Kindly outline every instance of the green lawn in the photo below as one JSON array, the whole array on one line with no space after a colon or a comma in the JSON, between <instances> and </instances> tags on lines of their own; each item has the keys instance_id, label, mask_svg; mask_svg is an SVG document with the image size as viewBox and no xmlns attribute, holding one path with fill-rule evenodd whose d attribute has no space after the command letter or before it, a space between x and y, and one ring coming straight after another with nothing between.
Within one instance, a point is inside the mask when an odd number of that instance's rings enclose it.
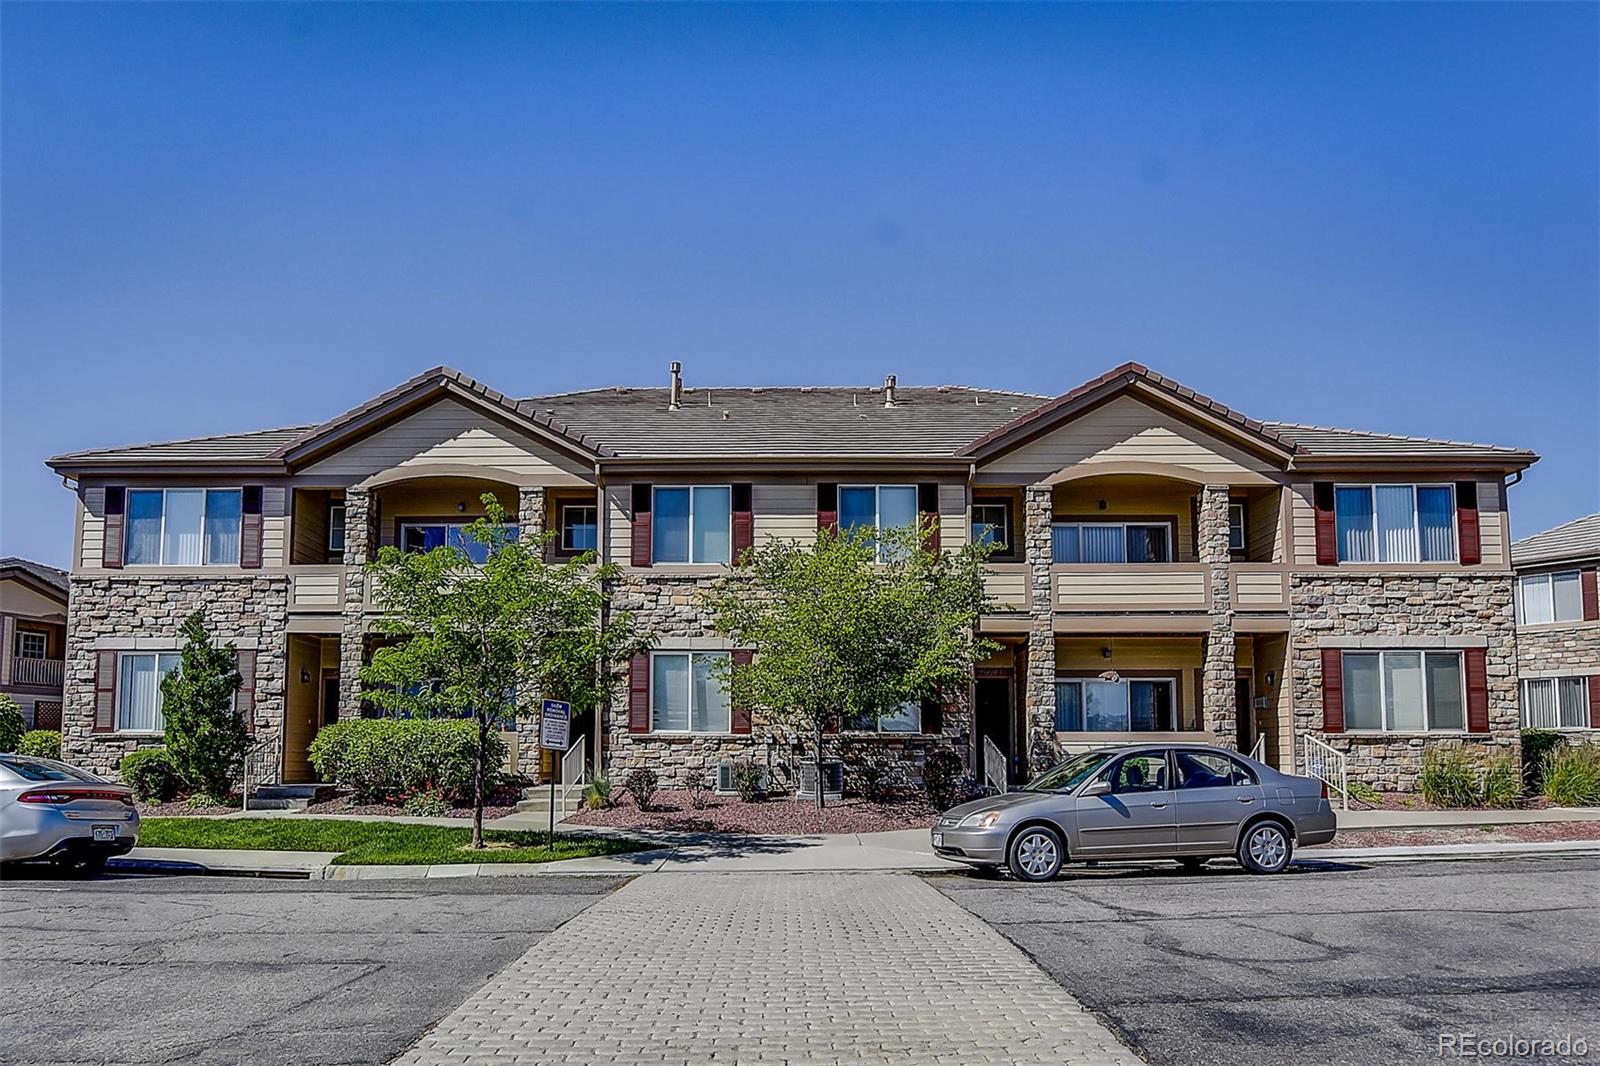
<instances>
[{"instance_id":1,"label":"green lawn","mask_svg":"<svg viewBox=\"0 0 1600 1066\"><path fill-rule=\"evenodd\" d=\"M535 863L637 851L643 845L611 837L558 835L554 848L547 846L547 834L536 831L485 831L486 849L470 850L470 828L313 818L237 819L160 817L143 819L137 843L145 847L283 850L342 852L334 864L359 865L395 865L496 862Z\"/></svg>"}]
</instances>

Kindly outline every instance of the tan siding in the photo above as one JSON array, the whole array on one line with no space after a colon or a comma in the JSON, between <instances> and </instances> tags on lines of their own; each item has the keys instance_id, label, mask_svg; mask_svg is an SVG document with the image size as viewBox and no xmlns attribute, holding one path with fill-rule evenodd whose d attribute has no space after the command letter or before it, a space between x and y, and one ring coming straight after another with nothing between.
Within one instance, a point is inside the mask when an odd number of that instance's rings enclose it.
<instances>
[{"instance_id":1,"label":"tan siding","mask_svg":"<svg viewBox=\"0 0 1600 1066\"><path fill-rule=\"evenodd\" d=\"M940 543L943 548L958 548L967 544L970 539L970 526L967 508L967 491L965 483L946 482L941 484L939 490L940 530Z\"/></svg>"},{"instance_id":2,"label":"tan siding","mask_svg":"<svg viewBox=\"0 0 1600 1066\"><path fill-rule=\"evenodd\" d=\"M1193 491L1182 483L1130 477L1113 477L1088 481L1073 481L1057 486L1054 495L1055 521L1107 522L1135 518L1173 521L1176 527L1175 561L1193 561L1196 557L1193 534Z\"/></svg>"},{"instance_id":3,"label":"tan siding","mask_svg":"<svg viewBox=\"0 0 1600 1066\"><path fill-rule=\"evenodd\" d=\"M1064 570L1056 572L1058 609L1068 610L1101 607L1132 610L1150 610L1204 608L1207 584L1206 576L1198 570L1191 572L1173 570L1137 571L1131 569L1123 572L1108 570Z\"/></svg>"},{"instance_id":4,"label":"tan siding","mask_svg":"<svg viewBox=\"0 0 1600 1066\"><path fill-rule=\"evenodd\" d=\"M1246 534L1247 556L1251 561L1266 562L1277 562L1283 559L1283 535L1278 491L1270 491L1250 497L1246 505Z\"/></svg>"},{"instance_id":5,"label":"tan siding","mask_svg":"<svg viewBox=\"0 0 1600 1066\"><path fill-rule=\"evenodd\" d=\"M317 731L320 682L321 642L315 638L290 635L288 639L286 711L284 725L284 780L291 782L307 782L314 777L307 758L307 747ZM310 680L301 683L302 670Z\"/></svg>"},{"instance_id":6,"label":"tan siding","mask_svg":"<svg viewBox=\"0 0 1600 1066\"><path fill-rule=\"evenodd\" d=\"M299 564L322 563L328 559L328 517L329 497L327 493L314 491L300 491L294 494L295 508L292 524L292 562Z\"/></svg>"},{"instance_id":7,"label":"tan siding","mask_svg":"<svg viewBox=\"0 0 1600 1066\"><path fill-rule=\"evenodd\" d=\"M81 568L98 568L102 566L104 539L104 488L90 488L84 490L81 506L81 537L80 550L77 557Z\"/></svg>"},{"instance_id":8,"label":"tan siding","mask_svg":"<svg viewBox=\"0 0 1600 1066\"><path fill-rule=\"evenodd\" d=\"M400 467L431 463L450 463L500 468L517 473L539 475L544 485L576 485L592 482L593 465L491 419L455 401L443 399L306 468L305 475L362 476Z\"/></svg>"},{"instance_id":9,"label":"tan siding","mask_svg":"<svg viewBox=\"0 0 1600 1066\"><path fill-rule=\"evenodd\" d=\"M0 603L3 603L5 612L23 617L50 618L65 615L66 607L64 600L59 601L43 595L17 581L0 581Z\"/></svg>"},{"instance_id":10,"label":"tan siding","mask_svg":"<svg viewBox=\"0 0 1600 1066\"><path fill-rule=\"evenodd\" d=\"M292 575L290 607L297 609L320 611L335 611L340 609L342 602L340 574L336 572L326 573L322 572L314 573L297 572Z\"/></svg>"},{"instance_id":11,"label":"tan siding","mask_svg":"<svg viewBox=\"0 0 1600 1066\"><path fill-rule=\"evenodd\" d=\"M1285 602L1285 577L1277 573L1234 572L1233 576L1238 604L1243 608L1282 607Z\"/></svg>"},{"instance_id":12,"label":"tan siding","mask_svg":"<svg viewBox=\"0 0 1600 1066\"><path fill-rule=\"evenodd\" d=\"M757 545L776 539L797 541L802 544L814 543L816 536L816 482L810 479L797 479L783 482L755 482L752 487L752 505L754 513L754 532Z\"/></svg>"},{"instance_id":13,"label":"tan siding","mask_svg":"<svg viewBox=\"0 0 1600 1066\"><path fill-rule=\"evenodd\" d=\"M1315 508L1312 500L1313 490L1312 483L1295 483L1291 488L1291 519L1293 530L1295 565L1316 566Z\"/></svg>"},{"instance_id":14,"label":"tan siding","mask_svg":"<svg viewBox=\"0 0 1600 1066\"><path fill-rule=\"evenodd\" d=\"M1000 569L989 567L984 578L984 588L991 601L990 609L998 611L1027 611L1029 607L1029 596L1030 576L1027 570L1014 563L1010 568Z\"/></svg>"},{"instance_id":15,"label":"tan siding","mask_svg":"<svg viewBox=\"0 0 1600 1066\"><path fill-rule=\"evenodd\" d=\"M1478 482L1478 492L1481 559L1485 565L1509 566L1503 532L1503 497L1501 484L1497 481L1486 480Z\"/></svg>"},{"instance_id":16,"label":"tan siding","mask_svg":"<svg viewBox=\"0 0 1600 1066\"><path fill-rule=\"evenodd\" d=\"M1137 461L1184 466L1224 478L1236 474L1272 473L1273 465L1223 441L1168 412L1161 410L1132 397L1121 396L984 465L983 472L1014 473L1025 476L1046 474L1082 463Z\"/></svg>"},{"instance_id":17,"label":"tan siding","mask_svg":"<svg viewBox=\"0 0 1600 1066\"><path fill-rule=\"evenodd\" d=\"M604 492L605 500L605 541L608 561L623 566L629 565L631 557L631 494L632 486L630 482L607 484Z\"/></svg>"}]
</instances>

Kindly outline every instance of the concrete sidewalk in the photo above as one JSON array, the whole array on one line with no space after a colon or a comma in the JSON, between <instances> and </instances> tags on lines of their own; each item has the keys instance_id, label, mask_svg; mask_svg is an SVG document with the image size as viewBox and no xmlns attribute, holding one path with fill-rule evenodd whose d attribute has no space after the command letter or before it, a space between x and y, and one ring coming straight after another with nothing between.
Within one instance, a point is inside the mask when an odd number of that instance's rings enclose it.
<instances>
[{"instance_id":1,"label":"concrete sidewalk","mask_svg":"<svg viewBox=\"0 0 1600 1066\"><path fill-rule=\"evenodd\" d=\"M1341 831L1466 827L1572 822L1600 821L1600 808L1548 808L1538 809L1410 811L1398 810L1336 811L1338 827Z\"/></svg>"}]
</instances>

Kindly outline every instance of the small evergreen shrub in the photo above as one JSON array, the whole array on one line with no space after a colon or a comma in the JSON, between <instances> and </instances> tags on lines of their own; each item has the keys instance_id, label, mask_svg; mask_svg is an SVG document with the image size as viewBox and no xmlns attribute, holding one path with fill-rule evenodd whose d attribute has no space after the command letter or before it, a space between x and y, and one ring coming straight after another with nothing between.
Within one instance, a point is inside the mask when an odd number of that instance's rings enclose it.
<instances>
[{"instance_id":1,"label":"small evergreen shrub","mask_svg":"<svg viewBox=\"0 0 1600 1066\"><path fill-rule=\"evenodd\" d=\"M234 697L242 683L232 647L213 644L203 611L195 611L184 621L181 631L186 641L180 655L179 668L161 678L162 713L165 721L164 742L167 750L185 784L201 792L218 798L229 796L251 744L244 716L234 706Z\"/></svg>"},{"instance_id":2,"label":"small evergreen shrub","mask_svg":"<svg viewBox=\"0 0 1600 1066\"><path fill-rule=\"evenodd\" d=\"M1522 765L1514 754L1507 752L1487 759L1483 765L1483 774L1480 790L1480 797L1484 806L1492 808L1514 808L1522 797Z\"/></svg>"},{"instance_id":3,"label":"small evergreen shrub","mask_svg":"<svg viewBox=\"0 0 1600 1066\"><path fill-rule=\"evenodd\" d=\"M640 811L648 811L652 800L658 788L658 778L654 771L647 768L642 768L630 772L624 783L624 788L630 795Z\"/></svg>"},{"instance_id":4,"label":"small evergreen shrub","mask_svg":"<svg viewBox=\"0 0 1600 1066\"><path fill-rule=\"evenodd\" d=\"M430 789L416 792L407 797L403 805L403 810L406 815L424 817L440 817L448 815L452 809L452 805L440 790Z\"/></svg>"},{"instance_id":5,"label":"small evergreen shrub","mask_svg":"<svg viewBox=\"0 0 1600 1066\"><path fill-rule=\"evenodd\" d=\"M688 772L685 776L685 787L689 791L691 806L695 809L704 809L709 803L712 792L709 780L705 771L701 769L695 769Z\"/></svg>"},{"instance_id":6,"label":"small evergreen shrub","mask_svg":"<svg viewBox=\"0 0 1600 1066\"><path fill-rule=\"evenodd\" d=\"M1521 739L1524 787L1528 793L1542 793L1542 770L1548 755L1566 743L1564 735L1557 730L1535 729L1522 730Z\"/></svg>"},{"instance_id":7,"label":"small evergreen shrub","mask_svg":"<svg viewBox=\"0 0 1600 1066\"><path fill-rule=\"evenodd\" d=\"M1479 798L1478 775L1474 760L1464 751L1458 748L1432 748L1425 753L1419 780L1419 788L1424 799L1431 804L1443 808L1469 808L1477 805Z\"/></svg>"},{"instance_id":8,"label":"small evergreen shrub","mask_svg":"<svg viewBox=\"0 0 1600 1066\"><path fill-rule=\"evenodd\" d=\"M308 758L320 778L350 792L361 802L401 802L415 792L437 790L449 801L469 802L473 794L477 725L469 719L353 719L321 728L309 747ZM485 790L494 788L505 760L505 746L498 731L489 732L486 761L490 774Z\"/></svg>"},{"instance_id":9,"label":"small evergreen shrub","mask_svg":"<svg viewBox=\"0 0 1600 1066\"><path fill-rule=\"evenodd\" d=\"M1572 807L1585 806L1600 806L1600 744L1585 743L1572 745L1564 744L1548 755L1543 766L1542 775L1544 795L1555 805Z\"/></svg>"},{"instance_id":10,"label":"small evergreen shrub","mask_svg":"<svg viewBox=\"0 0 1600 1066\"><path fill-rule=\"evenodd\" d=\"M614 786L608 775L601 773L596 773L585 786L583 792L583 806L587 809L593 810L608 809L613 806L613 796Z\"/></svg>"},{"instance_id":11,"label":"small evergreen shrub","mask_svg":"<svg viewBox=\"0 0 1600 1066\"><path fill-rule=\"evenodd\" d=\"M743 802L758 802L765 799L767 790L766 770L751 759L741 759L734 762L732 773L733 784Z\"/></svg>"},{"instance_id":12,"label":"small evergreen shrub","mask_svg":"<svg viewBox=\"0 0 1600 1066\"><path fill-rule=\"evenodd\" d=\"M935 810L943 811L955 805L965 773L961 759L955 752L943 749L929 753L922 769L922 786L930 804Z\"/></svg>"},{"instance_id":13,"label":"small evergreen shrub","mask_svg":"<svg viewBox=\"0 0 1600 1066\"><path fill-rule=\"evenodd\" d=\"M17 747L17 754L59 760L61 756L62 746L62 738L60 732L53 730L32 730L23 734Z\"/></svg>"},{"instance_id":14,"label":"small evergreen shrub","mask_svg":"<svg viewBox=\"0 0 1600 1066\"><path fill-rule=\"evenodd\" d=\"M854 790L865 799L872 803L885 803L893 801L896 781L894 765L887 759L879 756L867 756L852 765Z\"/></svg>"},{"instance_id":15,"label":"small evergreen shrub","mask_svg":"<svg viewBox=\"0 0 1600 1066\"><path fill-rule=\"evenodd\" d=\"M1360 781L1353 781L1348 784L1349 797L1366 805L1376 807L1381 803L1381 794L1370 784Z\"/></svg>"},{"instance_id":16,"label":"small evergreen shrub","mask_svg":"<svg viewBox=\"0 0 1600 1066\"><path fill-rule=\"evenodd\" d=\"M10 694L0 693L0 751L18 753L18 745L26 729L26 723L20 706Z\"/></svg>"},{"instance_id":17,"label":"small evergreen shrub","mask_svg":"<svg viewBox=\"0 0 1600 1066\"><path fill-rule=\"evenodd\" d=\"M129 753L120 760L118 770L121 780L131 788L137 800L147 803L164 803L173 800L183 788L183 782L166 748L142 748Z\"/></svg>"}]
</instances>

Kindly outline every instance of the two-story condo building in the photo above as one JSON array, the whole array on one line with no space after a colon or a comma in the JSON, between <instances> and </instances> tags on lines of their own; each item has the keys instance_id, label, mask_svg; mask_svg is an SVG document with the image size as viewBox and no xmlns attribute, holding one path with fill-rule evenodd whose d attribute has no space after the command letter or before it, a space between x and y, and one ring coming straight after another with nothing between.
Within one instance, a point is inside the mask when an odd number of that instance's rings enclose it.
<instances>
[{"instance_id":1,"label":"two-story condo building","mask_svg":"<svg viewBox=\"0 0 1600 1066\"><path fill-rule=\"evenodd\" d=\"M1593 514L1515 542L1511 548L1516 577L1519 667L1524 728L1577 731L1600 730L1600 596L1597 592L1597 569L1600 565L1600 514Z\"/></svg>"},{"instance_id":2,"label":"two-story condo building","mask_svg":"<svg viewBox=\"0 0 1600 1066\"><path fill-rule=\"evenodd\" d=\"M307 744L323 724L360 712L356 691L375 610L361 567L381 544L423 548L450 541L492 491L525 530L558 530L557 552L592 550L623 568L616 606L636 613L657 640L608 714L581 724L591 760L615 773L650 765L670 781L740 753L768 759L782 744L708 681L710 659L740 652L710 628L699 590L746 547L772 537L808 541L821 526L896 525L933 515L944 547L982 536L995 542L982 627L1002 648L948 704L908 707L866 730L839 733L841 749L882 748L915 762L933 746L950 746L976 767L987 737L1018 780L1078 745L1153 736L1208 738L1293 767L1312 743L1345 752L1351 775L1391 789L1411 786L1427 744L1516 749L1519 723L1516 639L1506 485L1537 458L1527 450L1253 420L1137 364L1125 364L1059 397L961 387L689 388L675 366L667 388L607 388L513 400L450 369L433 369L323 424L67 454L49 461L78 491L64 731L67 757L105 771L160 730L158 676L171 664L183 615L204 605L219 635L239 647L245 702L258 734L280 736L282 779L308 781Z\"/></svg>"},{"instance_id":3,"label":"two-story condo building","mask_svg":"<svg viewBox=\"0 0 1600 1066\"><path fill-rule=\"evenodd\" d=\"M69 575L64 571L23 558L0 558L0 691L16 700L30 729L60 729L61 721Z\"/></svg>"}]
</instances>

